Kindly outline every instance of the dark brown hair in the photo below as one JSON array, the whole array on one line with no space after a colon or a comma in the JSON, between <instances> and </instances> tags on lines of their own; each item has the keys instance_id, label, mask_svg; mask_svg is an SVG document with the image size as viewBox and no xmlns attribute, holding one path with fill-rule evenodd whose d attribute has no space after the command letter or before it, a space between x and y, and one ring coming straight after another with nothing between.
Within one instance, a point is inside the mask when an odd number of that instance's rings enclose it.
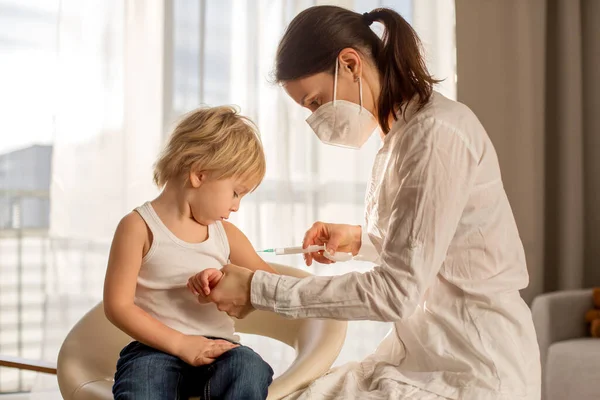
<instances>
[{"instance_id":1,"label":"dark brown hair","mask_svg":"<svg viewBox=\"0 0 600 400\"><path fill-rule=\"evenodd\" d=\"M304 10L292 20L279 44L276 57L275 78L278 83L299 79L321 72L329 72L333 74L336 59L343 48L353 48L375 65L379 71L381 88L377 109L378 113L377 118L384 133L390 132L389 117L392 113L395 119L399 118L396 111L402 113L402 107L416 95L419 110L428 102L432 94L434 84L439 82L429 74L421 50L421 43L416 33L407 21L395 11L387 8L379 8L365 14L361 14L336 6L316 6ZM382 40L369 26L375 21L380 22L385 28Z\"/></svg>"}]
</instances>

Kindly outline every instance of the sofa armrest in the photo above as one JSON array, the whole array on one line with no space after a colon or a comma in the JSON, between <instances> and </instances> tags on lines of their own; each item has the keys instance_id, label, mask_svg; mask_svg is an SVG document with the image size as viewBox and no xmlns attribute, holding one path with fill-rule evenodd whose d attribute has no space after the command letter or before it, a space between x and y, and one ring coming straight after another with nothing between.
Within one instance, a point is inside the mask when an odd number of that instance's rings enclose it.
<instances>
[{"instance_id":1,"label":"sofa armrest","mask_svg":"<svg viewBox=\"0 0 600 400\"><path fill-rule=\"evenodd\" d=\"M584 318L586 311L593 307L592 289L581 289L583 290L562 291L544 294L535 298L532 305L532 314L539 344L542 367L545 367L548 349L555 342L583 337L587 335L586 330L586 324Z\"/></svg>"}]
</instances>

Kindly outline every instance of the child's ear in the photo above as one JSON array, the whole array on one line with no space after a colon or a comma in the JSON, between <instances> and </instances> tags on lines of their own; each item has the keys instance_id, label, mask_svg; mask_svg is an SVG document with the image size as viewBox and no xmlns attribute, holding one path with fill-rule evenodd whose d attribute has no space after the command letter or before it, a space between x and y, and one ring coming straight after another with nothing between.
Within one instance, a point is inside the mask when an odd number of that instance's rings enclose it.
<instances>
[{"instance_id":1,"label":"child's ear","mask_svg":"<svg viewBox=\"0 0 600 400\"><path fill-rule=\"evenodd\" d=\"M194 189L199 187L206 181L207 177L206 173L202 171L191 171L189 177L190 183Z\"/></svg>"}]
</instances>

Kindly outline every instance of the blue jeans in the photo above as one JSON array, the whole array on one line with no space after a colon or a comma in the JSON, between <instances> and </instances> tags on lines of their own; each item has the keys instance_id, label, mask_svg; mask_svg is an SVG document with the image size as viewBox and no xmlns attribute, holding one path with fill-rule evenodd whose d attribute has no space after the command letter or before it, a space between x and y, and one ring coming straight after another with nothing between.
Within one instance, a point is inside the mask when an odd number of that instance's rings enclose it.
<instances>
[{"instance_id":1,"label":"blue jeans","mask_svg":"<svg viewBox=\"0 0 600 400\"><path fill-rule=\"evenodd\" d=\"M268 388L272 381L273 370L258 354L248 347L240 346L226 352L209 365L196 367L191 366L178 358L135 341L128 345L121 351L117 366L113 388L114 400L186 400L190 397L199 397L203 400L263 400L267 398Z\"/></svg>"}]
</instances>

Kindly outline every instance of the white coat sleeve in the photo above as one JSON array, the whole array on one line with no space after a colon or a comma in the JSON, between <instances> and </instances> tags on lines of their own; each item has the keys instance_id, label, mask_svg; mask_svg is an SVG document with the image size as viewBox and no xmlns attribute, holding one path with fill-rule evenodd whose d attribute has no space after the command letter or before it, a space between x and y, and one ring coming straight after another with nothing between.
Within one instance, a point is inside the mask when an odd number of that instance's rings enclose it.
<instances>
[{"instance_id":1,"label":"white coat sleeve","mask_svg":"<svg viewBox=\"0 0 600 400\"><path fill-rule=\"evenodd\" d=\"M332 277L315 276L302 279L269 274L263 271L256 271L251 286L251 301L255 308L272 311L285 316L295 318L328 318L350 320L398 321L408 317L414 312L426 290L440 270L466 204L475 179L478 162L463 133L437 119L429 118L405 132L398 149L394 149L398 184L390 199L392 209L390 213L389 225L380 256L380 264L367 273L354 272Z\"/></svg>"}]
</instances>

